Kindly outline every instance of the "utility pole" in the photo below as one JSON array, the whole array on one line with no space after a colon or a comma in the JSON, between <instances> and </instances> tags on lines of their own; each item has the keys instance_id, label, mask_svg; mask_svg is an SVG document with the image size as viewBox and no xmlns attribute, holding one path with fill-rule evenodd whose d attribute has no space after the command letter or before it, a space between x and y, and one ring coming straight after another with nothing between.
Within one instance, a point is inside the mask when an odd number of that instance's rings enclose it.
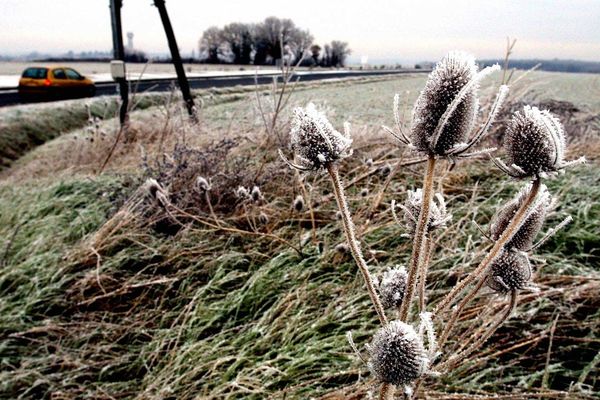
<instances>
[{"instance_id":1,"label":"utility pole","mask_svg":"<svg viewBox=\"0 0 600 400\"><path fill-rule=\"evenodd\" d=\"M122 72L121 76L115 78L119 85L119 90L122 101L119 114L121 127L125 125L128 118L127 114L128 104L128 85L125 71L124 60L125 56L122 35L121 16L122 0L110 0L111 20L113 44L113 59L123 62Z\"/></svg>"},{"instance_id":2,"label":"utility pole","mask_svg":"<svg viewBox=\"0 0 600 400\"><path fill-rule=\"evenodd\" d=\"M183 66L178 47L171 23L165 5L165 0L154 0L154 4L158 9L166 35L173 63L177 74L178 82L183 97L187 107L188 113L193 120L196 120L196 116L194 108L194 101L191 95L189 85Z\"/></svg>"}]
</instances>

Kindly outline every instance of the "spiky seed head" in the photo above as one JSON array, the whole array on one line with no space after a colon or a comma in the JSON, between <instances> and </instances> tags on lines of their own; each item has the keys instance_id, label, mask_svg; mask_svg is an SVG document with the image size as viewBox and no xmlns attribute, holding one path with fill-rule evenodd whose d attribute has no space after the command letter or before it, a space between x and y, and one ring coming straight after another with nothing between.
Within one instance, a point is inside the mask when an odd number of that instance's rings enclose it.
<instances>
[{"instance_id":1,"label":"spiky seed head","mask_svg":"<svg viewBox=\"0 0 600 400\"><path fill-rule=\"evenodd\" d=\"M526 254L522 252L504 248L499 256L492 264L486 282L489 287L496 292L505 293L527 287L532 275L531 265Z\"/></svg>"},{"instance_id":2,"label":"spiky seed head","mask_svg":"<svg viewBox=\"0 0 600 400\"><path fill-rule=\"evenodd\" d=\"M144 187L148 192L151 197L155 200L163 207L167 207L169 200L168 193L154 178L150 178L145 181Z\"/></svg>"},{"instance_id":3,"label":"spiky seed head","mask_svg":"<svg viewBox=\"0 0 600 400\"><path fill-rule=\"evenodd\" d=\"M245 199L249 197L249 193L247 189L248 188L242 187L244 186L239 186L235 191L236 198L237 197L241 199Z\"/></svg>"},{"instance_id":4,"label":"spiky seed head","mask_svg":"<svg viewBox=\"0 0 600 400\"><path fill-rule=\"evenodd\" d=\"M366 197L368 196L369 192L368 188L363 188L360 193L361 197Z\"/></svg>"},{"instance_id":5,"label":"spiky seed head","mask_svg":"<svg viewBox=\"0 0 600 400\"><path fill-rule=\"evenodd\" d=\"M353 141L346 132L343 134L335 130L331 124L323 114L317 110L313 103L309 103L305 108L295 108L290 135L291 137L291 147L295 152L299 160L301 167L312 170L317 170L326 167L332 163L351 155L352 151L350 147Z\"/></svg>"},{"instance_id":6,"label":"spiky seed head","mask_svg":"<svg viewBox=\"0 0 600 400\"><path fill-rule=\"evenodd\" d=\"M437 143L433 143L433 135L444 114L452 102L463 88L476 76L478 69L473 56L462 52L450 52L439 62L429 76L424 89L421 92L415 104L413 112L413 120L410 135L411 142L417 151L438 155L443 155L457 144L465 142L472 127L479 106L477 96L478 84L472 85L451 115L439 136Z\"/></svg>"},{"instance_id":7,"label":"spiky seed head","mask_svg":"<svg viewBox=\"0 0 600 400\"><path fill-rule=\"evenodd\" d=\"M379 171L381 176L383 177L387 177L391 172L392 168L390 164L385 164L385 165L381 167Z\"/></svg>"},{"instance_id":8,"label":"spiky seed head","mask_svg":"<svg viewBox=\"0 0 600 400\"><path fill-rule=\"evenodd\" d=\"M399 307L401 304L405 293L408 275L404 267L389 268L382 276L379 282L379 292L382 304L385 309L391 309Z\"/></svg>"},{"instance_id":9,"label":"spiky seed head","mask_svg":"<svg viewBox=\"0 0 600 400\"><path fill-rule=\"evenodd\" d=\"M257 186L253 186L251 193L251 197L254 202L257 202L262 199L262 194L260 188Z\"/></svg>"},{"instance_id":10,"label":"spiky seed head","mask_svg":"<svg viewBox=\"0 0 600 400\"><path fill-rule=\"evenodd\" d=\"M547 110L541 111L536 107L525 106L522 112L515 112L507 127L504 145L509 159L509 165L519 167L519 177L530 177L542 174L555 172L563 168L565 162L564 158L566 145L564 128L558 119Z\"/></svg>"},{"instance_id":11,"label":"spiky seed head","mask_svg":"<svg viewBox=\"0 0 600 400\"><path fill-rule=\"evenodd\" d=\"M372 167L373 165L373 160L372 158L368 158L365 162L366 166L368 167Z\"/></svg>"},{"instance_id":12,"label":"spiky seed head","mask_svg":"<svg viewBox=\"0 0 600 400\"><path fill-rule=\"evenodd\" d=\"M295 210L298 212L300 212L304 210L305 205L304 198L300 195L299 195L294 199L293 206L294 210Z\"/></svg>"},{"instance_id":13,"label":"spiky seed head","mask_svg":"<svg viewBox=\"0 0 600 400\"><path fill-rule=\"evenodd\" d=\"M196 184L197 188L201 191L206 192L211 190L211 186L207 180L203 177L202 176L198 176L196 180Z\"/></svg>"},{"instance_id":14,"label":"spiky seed head","mask_svg":"<svg viewBox=\"0 0 600 400\"><path fill-rule=\"evenodd\" d=\"M506 243L505 247L509 249L513 248L523 251L530 249L536 236L542 227L551 203L551 197L546 186L542 184L539 191L535 202L532 207L529 215L524 221L511 240ZM510 223L516 213L530 195L532 185L528 184L519 191L514 198L501 208L493 218L490 228L490 235L493 241L498 240Z\"/></svg>"},{"instance_id":15,"label":"spiky seed head","mask_svg":"<svg viewBox=\"0 0 600 400\"><path fill-rule=\"evenodd\" d=\"M258 217L260 224L264 225L268 224L269 220L269 217L264 212L260 212L259 216Z\"/></svg>"},{"instance_id":16,"label":"spiky seed head","mask_svg":"<svg viewBox=\"0 0 600 400\"><path fill-rule=\"evenodd\" d=\"M350 249L348 245L345 243L339 243L339 244L335 246L336 253L337 252L341 254L345 254L349 253Z\"/></svg>"},{"instance_id":17,"label":"spiky seed head","mask_svg":"<svg viewBox=\"0 0 600 400\"><path fill-rule=\"evenodd\" d=\"M394 320L378 330L374 336L371 343L367 346L369 357L368 367L379 381L399 386L407 385L422 375L428 369L428 360L422 340L418 336L412 326L398 320Z\"/></svg>"},{"instance_id":18,"label":"spiky seed head","mask_svg":"<svg viewBox=\"0 0 600 400\"><path fill-rule=\"evenodd\" d=\"M408 234L414 234L421 209L423 201L423 193L421 188L414 190L409 190L407 193L407 199L403 208L404 214L404 225ZM441 194L438 193L434 196L437 202L432 200L430 207L430 214L426 232L428 233L440 227L444 226L449 217L446 212L445 204Z\"/></svg>"}]
</instances>

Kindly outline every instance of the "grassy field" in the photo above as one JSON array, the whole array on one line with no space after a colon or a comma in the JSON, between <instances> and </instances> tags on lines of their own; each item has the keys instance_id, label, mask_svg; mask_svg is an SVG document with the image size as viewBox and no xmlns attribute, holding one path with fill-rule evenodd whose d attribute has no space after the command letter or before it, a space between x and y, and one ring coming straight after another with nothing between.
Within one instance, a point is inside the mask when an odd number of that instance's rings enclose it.
<instances>
[{"instance_id":1,"label":"grassy field","mask_svg":"<svg viewBox=\"0 0 600 400\"><path fill-rule=\"evenodd\" d=\"M114 117L87 122L84 105L74 101L64 109L79 110L71 123L60 113L43 114L54 133L33 143L13 158L1 174L0 191L0 340L0 398L189 399L283 398L364 399L374 384L365 365L353 353L344 336L351 330L359 348L368 342L378 323L351 255L336 248L343 240L328 179L321 175L307 177L303 186L311 188L310 208L296 213L290 204L303 189L297 175L280 161L275 151L287 137L291 107L313 101L325 109L336 127L348 119L353 125L355 155L340 165L367 258L377 275L390 265L407 263L411 245L390 216L389 201L404 199L406 190L420 185L423 165L401 168L384 193L382 167L410 157L383 135L379 125L392 123L392 98L395 92L406 93L408 112L426 77L408 76L400 78L341 82L298 87L267 141L260 109L269 114L268 92L260 92L260 108L252 91L198 92L203 104L200 124L190 125L177 101L166 98L133 111L130 132L120 140L103 174L97 174L118 133ZM597 75L534 73L515 86L508 109L527 101L555 109L571 135L571 156L585 154L591 162L548 181L549 190L560 199L547 228L569 214L575 221L543 246L533 261L538 292L521 292L517 312L477 354L440 378L428 378L419 397L432 399L505 398L597 398L600 390L600 226L600 144L600 95ZM487 226L495 208L515 192L520 183L506 179L486 160L471 160L446 171L439 183L454 219L440 235L428 279L433 303L475 264L489 244L471 221ZM506 300L485 290L471 304L444 352L452 353L474 316L499 313ZM147 195L141 184L150 176L167 186L177 210L167 213ZM239 201L232 193L239 186L260 186L264 199L256 203ZM211 179L210 203L218 220L213 220L207 200L193 186L198 174ZM490 98L493 77L482 91L484 99ZM498 141L503 129L495 129L489 141ZM17 118L10 121L16 132L21 132ZM3 112L7 119L21 108ZM373 208L381 191L382 202ZM372 157L373 167L363 161Z\"/></svg>"}]
</instances>

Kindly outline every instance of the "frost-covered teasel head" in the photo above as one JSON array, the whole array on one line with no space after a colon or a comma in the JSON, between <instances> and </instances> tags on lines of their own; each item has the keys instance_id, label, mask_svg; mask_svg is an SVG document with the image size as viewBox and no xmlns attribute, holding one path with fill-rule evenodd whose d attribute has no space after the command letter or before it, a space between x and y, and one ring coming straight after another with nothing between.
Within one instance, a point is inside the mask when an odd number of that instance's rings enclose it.
<instances>
[{"instance_id":1,"label":"frost-covered teasel head","mask_svg":"<svg viewBox=\"0 0 600 400\"><path fill-rule=\"evenodd\" d=\"M262 198L262 194L260 188L257 186L253 186L250 195L253 201L256 202L260 201Z\"/></svg>"},{"instance_id":2,"label":"frost-covered teasel head","mask_svg":"<svg viewBox=\"0 0 600 400\"><path fill-rule=\"evenodd\" d=\"M248 190L248 189L243 186L239 186L235 191L235 196L243 200L249 198L250 194Z\"/></svg>"},{"instance_id":3,"label":"frost-covered teasel head","mask_svg":"<svg viewBox=\"0 0 600 400\"><path fill-rule=\"evenodd\" d=\"M547 110L540 111L537 107L525 106L522 112L515 112L507 127L504 142L504 146L509 160L506 164L498 159L493 159L499 168L511 176L519 178L537 177L558 172L571 165L586 162L584 157L571 161L565 161L566 142L564 128L558 119Z\"/></svg>"},{"instance_id":4,"label":"frost-covered teasel head","mask_svg":"<svg viewBox=\"0 0 600 400\"><path fill-rule=\"evenodd\" d=\"M265 225L268 224L269 220L269 217L264 212L260 212L259 216L258 217L259 222L261 225Z\"/></svg>"},{"instance_id":5,"label":"frost-covered teasel head","mask_svg":"<svg viewBox=\"0 0 600 400\"><path fill-rule=\"evenodd\" d=\"M305 205L304 198L300 195L299 195L294 199L293 203L293 207L295 211L300 212L304 210Z\"/></svg>"},{"instance_id":6,"label":"frost-covered teasel head","mask_svg":"<svg viewBox=\"0 0 600 400\"><path fill-rule=\"evenodd\" d=\"M408 275L404 267L397 267L393 268L390 268L383 274L378 283L379 292L382 304L385 309L390 309L397 308L401 305L405 292L407 283Z\"/></svg>"},{"instance_id":7,"label":"frost-covered teasel head","mask_svg":"<svg viewBox=\"0 0 600 400\"><path fill-rule=\"evenodd\" d=\"M508 92L508 88L502 85L485 121L476 131L474 127L479 108L478 92L480 81L490 73L499 69L497 65L479 71L478 67L473 56L462 52L450 52L438 63L430 75L414 106L412 122L409 132L405 133L401 120L399 106L399 94L394 98L394 112L397 132L384 126L386 130L399 140L419 152L438 157L466 157L477 153L465 153L484 136L493 122ZM482 152L488 152L492 149L487 149Z\"/></svg>"},{"instance_id":8,"label":"frost-covered teasel head","mask_svg":"<svg viewBox=\"0 0 600 400\"><path fill-rule=\"evenodd\" d=\"M369 355L368 367L380 382L401 386L409 384L424 374L428 370L429 359L422 340L412 326L398 320L394 320L377 331L367 348Z\"/></svg>"},{"instance_id":9,"label":"frost-covered teasel head","mask_svg":"<svg viewBox=\"0 0 600 400\"><path fill-rule=\"evenodd\" d=\"M144 186L150 196L160 205L165 208L169 205L169 195L167 191L153 178L148 178L145 183Z\"/></svg>"},{"instance_id":10,"label":"frost-covered teasel head","mask_svg":"<svg viewBox=\"0 0 600 400\"><path fill-rule=\"evenodd\" d=\"M530 212L516 232L511 240L506 243L505 247L509 249L512 248L522 251L528 251L532 246L535 238L540 231L544 223L547 213L551 206L552 200L546 186L541 184L535 203L531 207ZM493 218L490 228L490 233L491 239L495 241L499 239L517 212L529 196L532 189L532 185L528 184L519 191L515 197L501 208Z\"/></svg>"},{"instance_id":11,"label":"frost-covered teasel head","mask_svg":"<svg viewBox=\"0 0 600 400\"><path fill-rule=\"evenodd\" d=\"M336 131L324 115L315 108L314 104L310 103L304 108L295 108L290 135L291 139L291 147L294 151L299 164L294 164L289 161L280 153L283 159L291 166L300 170L318 170L322 168L326 168L333 163L352 154L351 146L352 142L349 133L349 125L345 124L344 134Z\"/></svg>"},{"instance_id":12,"label":"frost-covered teasel head","mask_svg":"<svg viewBox=\"0 0 600 400\"><path fill-rule=\"evenodd\" d=\"M531 265L526 253L515 250L504 248L498 258L492 264L486 282L489 287L493 290L500 293L507 293L511 291L523 289L528 287L532 274Z\"/></svg>"},{"instance_id":13,"label":"frost-covered teasel head","mask_svg":"<svg viewBox=\"0 0 600 400\"><path fill-rule=\"evenodd\" d=\"M404 227L409 235L412 235L415 231L423 199L423 194L422 189L417 189L413 191L409 190L407 193L408 196L405 205L399 204L392 201L392 209L393 215L397 223ZM427 226L427 233L444 226L450 220L452 216L447 213L445 202L443 197L440 193L436 193L430 205L430 213L429 222ZM399 218L395 211L396 206L402 209L403 215L402 219Z\"/></svg>"},{"instance_id":14,"label":"frost-covered teasel head","mask_svg":"<svg viewBox=\"0 0 600 400\"><path fill-rule=\"evenodd\" d=\"M207 179L201 176L198 176L196 179L196 187L202 192L206 192L211 190L211 186Z\"/></svg>"}]
</instances>

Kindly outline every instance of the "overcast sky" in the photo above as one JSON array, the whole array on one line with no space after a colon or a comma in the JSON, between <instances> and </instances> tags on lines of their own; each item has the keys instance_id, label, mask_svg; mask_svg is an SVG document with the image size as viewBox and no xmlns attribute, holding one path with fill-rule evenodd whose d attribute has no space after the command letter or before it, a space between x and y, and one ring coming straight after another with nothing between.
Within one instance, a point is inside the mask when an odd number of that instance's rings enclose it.
<instances>
[{"instance_id":1,"label":"overcast sky","mask_svg":"<svg viewBox=\"0 0 600 400\"><path fill-rule=\"evenodd\" d=\"M318 44L336 39L349 42L354 59L367 54L370 60L397 60L406 62L438 59L450 49L459 49L472 52L479 58L498 58L503 55L506 36L519 38L513 58L568 58L600 61L600 0L423 0L419 1L381 0L306 0L297 2L281 0L167 0L166 4L172 20L179 45L183 53L188 54L195 48L203 30L212 25L220 26L234 21L257 22L271 15L293 19L298 26L310 30ZM22 54L32 52L62 53L68 51L111 50L109 0L0 0L0 54ZM149 53L167 53L168 49L158 14L151 0L125 0L122 11L124 32L135 32L134 47Z\"/></svg>"}]
</instances>

